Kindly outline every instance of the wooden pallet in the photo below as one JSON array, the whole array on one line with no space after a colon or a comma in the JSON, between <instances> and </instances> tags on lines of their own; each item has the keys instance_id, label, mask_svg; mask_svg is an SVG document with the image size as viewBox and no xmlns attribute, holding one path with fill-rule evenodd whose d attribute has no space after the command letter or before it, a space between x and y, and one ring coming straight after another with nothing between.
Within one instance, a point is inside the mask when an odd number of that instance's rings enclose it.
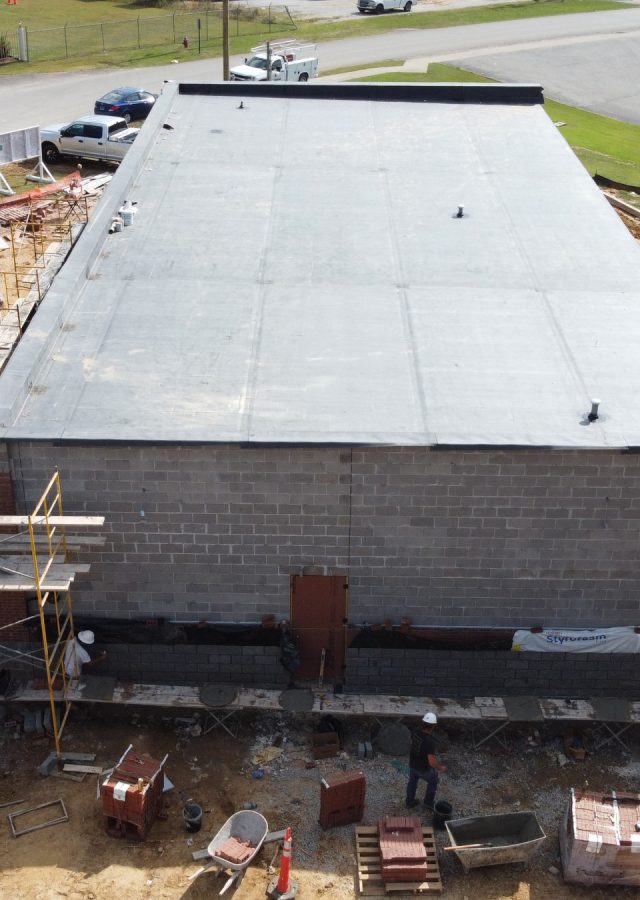
<instances>
[{"instance_id":1,"label":"wooden pallet","mask_svg":"<svg viewBox=\"0 0 640 900\"><path fill-rule=\"evenodd\" d=\"M435 841L432 827L422 827L423 840L427 855L427 880L422 882L407 882L383 883L381 874L378 826L356 826L355 831L359 894L366 896L382 896L398 892L411 893L440 892L442 888Z\"/></svg>"}]
</instances>

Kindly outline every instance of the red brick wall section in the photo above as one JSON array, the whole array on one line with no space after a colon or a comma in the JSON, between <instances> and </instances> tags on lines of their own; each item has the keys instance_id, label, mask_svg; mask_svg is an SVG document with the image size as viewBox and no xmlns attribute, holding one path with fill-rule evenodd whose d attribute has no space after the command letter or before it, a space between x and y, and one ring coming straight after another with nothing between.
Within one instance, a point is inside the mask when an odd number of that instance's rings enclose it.
<instances>
[{"instance_id":1,"label":"red brick wall section","mask_svg":"<svg viewBox=\"0 0 640 900\"><path fill-rule=\"evenodd\" d=\"M14 625L8 628L2 627L25 618L27 614L27 603L26 596L21 593L8 593L0 592L0 639L0 643L23 642L30 640L29 633L25 625ZM10 475L6 473L0 473L0 514L11 515L16 513L14 494Z\"/></svg>"}]
</instances>

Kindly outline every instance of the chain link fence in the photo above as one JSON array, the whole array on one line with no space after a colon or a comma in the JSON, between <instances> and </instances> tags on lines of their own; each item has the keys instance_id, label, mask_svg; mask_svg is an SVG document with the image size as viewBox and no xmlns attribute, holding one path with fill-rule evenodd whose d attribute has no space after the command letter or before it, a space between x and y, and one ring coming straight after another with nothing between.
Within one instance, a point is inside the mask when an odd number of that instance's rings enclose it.
<instances>
[{"instance_id":1,"label":"chain link fence","mask_svg":"<svg viewBox=\"0 0 640 900\"><path fill-rule=\"evenodd\" d=\"M3 64L13 61L18 58L18 40L17 33L13 32L0 32L0 63Z\"/></svg>"},{"instance_id":2,"label":"chain link fence","mask_svg":"<svg viewBox=\"0 0 640 900\"><path fill-rule=\"evenodd\" d=\"M43 29L27 29L28 62L49 61L72 57L87 56L129 49L164 48L181 45L186 37L192 49L222 43L222 9L212 11L175 13L159 16L147 16L110 22L81 25L67 24L59 27ZM258 35L297 29L287 6L252 7L239 3L229 5L229 37ZM9 35L12 41L16 35Z\"/></svg>"}]
</instances>

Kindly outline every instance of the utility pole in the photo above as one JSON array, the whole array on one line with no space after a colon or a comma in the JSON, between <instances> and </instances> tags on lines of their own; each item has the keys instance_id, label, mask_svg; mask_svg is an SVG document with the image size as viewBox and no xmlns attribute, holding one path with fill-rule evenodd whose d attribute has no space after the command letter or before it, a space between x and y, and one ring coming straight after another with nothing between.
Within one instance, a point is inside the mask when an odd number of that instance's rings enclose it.
<instances>
[{"instance_id":1,"label":"utility pole","mask_svg":"<svg viewBox=\"0 0 640 900\"><path fill-rule=\"evenodd\" d=\"M229 0L223 0L223 10L222 23L223 35L223 81L229 81L230 72L229 51Z\"/></svg>"},{"instance_id":2,"label":"utility pole","mask_svg":"<svg viewBox=\"0 0 640 900\"><path fill-rule=\"evenodd\" d=\"M267 80L270 81L271 79L271 44L269 40L266 43L267 67Z\"/></svg>"}]
</instances>

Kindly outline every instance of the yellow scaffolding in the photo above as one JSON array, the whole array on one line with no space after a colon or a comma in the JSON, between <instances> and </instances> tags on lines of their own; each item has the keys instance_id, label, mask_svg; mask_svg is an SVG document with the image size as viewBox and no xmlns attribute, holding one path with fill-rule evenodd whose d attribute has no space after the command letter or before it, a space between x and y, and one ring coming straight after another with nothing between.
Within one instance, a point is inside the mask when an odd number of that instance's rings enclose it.
<instances>
[{"instance_id":1,"label":"yellow scaffolding","mask_svg":"<svg viewBox=\"0 0 640 900\"><path fill-rule=\"evenodd\" d=\"M46 588L46 578L56 560L68 563L68 551L65 525L51 525L51 516L64 516L59 472L55 472L29 518L28 529L34 570L35 588L37 598L45 660L53 731L56 753L60 755L60 741L72 705L68 697L68 682L65 664L65 654L68 642L74 640L73 608L71 591L50 590ZM54 645L50 646L47 631L47 603L53 607L56 639ZM58 722L55 693L60 677L62 686L62 714ZM45 539L46 554L39 539L42 535Z\"/></svg>"},{"instance_id":2,"label":"yellow scaffolding","mask_svg":"<svg viewBox=\"0 0 640 900\"><path fill-rule=\"evenodd\" d=\"M0 560L0 591L35 592L37 599L56 753L61 754L60 741L71 707L69 692L70 679L66 671L65 660L68 644L75 639L71 585L77 572L88 571L89 566L70 563L67 527L76 528L94 527L104 525L104 516L68 516L64 514L60 476L55 471L30 516L0 515L0 526L25 526L29 542L23 545L19 534L11 544L12 549L30 553L34 574L24 571L24 556L8 560ZM58 718L58 704L61 704L61 714ZM74 546L78 538L72 538Z\"/></svg>"}]
</instances>

